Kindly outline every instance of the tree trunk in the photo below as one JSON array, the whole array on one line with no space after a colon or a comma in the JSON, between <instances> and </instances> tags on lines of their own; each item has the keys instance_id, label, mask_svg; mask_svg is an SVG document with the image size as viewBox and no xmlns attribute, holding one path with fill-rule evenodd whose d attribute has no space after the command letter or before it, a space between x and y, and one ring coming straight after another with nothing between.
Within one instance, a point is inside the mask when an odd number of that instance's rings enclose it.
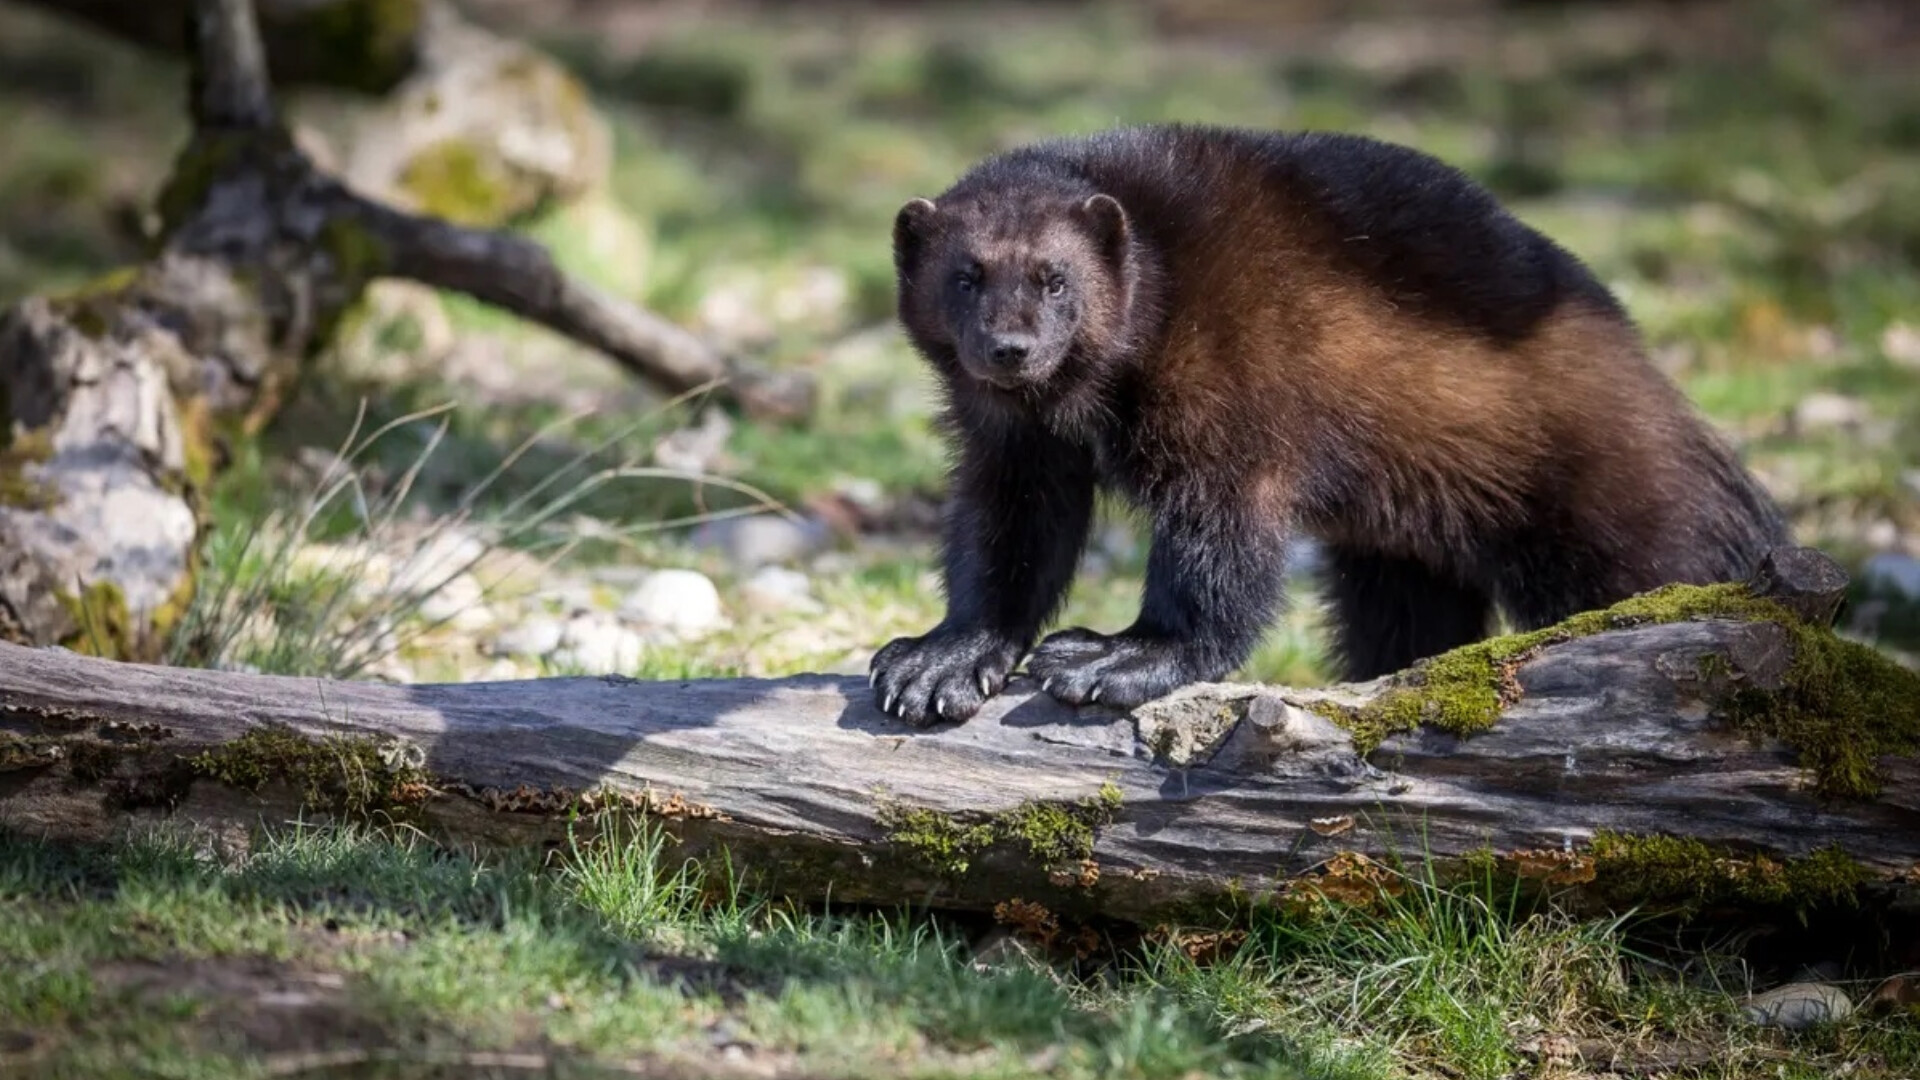
<instances>
[{"instance_id":1,"label":"tree trunk","mask_svg":"<svg viewBox=\"0 0 1920 1080\"><path fill-rule=\"evenodd\" d=\"M0 431L0 639L127 657L151 656L191 596L203 493L217 468L222 434L250 434L272 416L302 367L371 279L394 275L465 293L594 346L669 394L709 387L759 415L793 417L810 408L812 388L804 377L764 373L724 355L676 325L570 279L539 245L518 237L409 214L367 200L321 172L298 150L277 116L249 0L199 0L191 93L194 132L158 202L166 232L152 261L67 295L31 298L0 316L0 405L7 423Z\"/></svg>"},{"instance_id":2,"label":"tree trunk","mask_svg":"<svg viewBox=\"0 0 1920 1080\"><path fill-rule=\"evenodd\" d=\"M1825 797L1808 753L1728 724L1726 715L1790 696L1811 648L1853 650L1774 607L1777 617L1688 619L1604 629L1515 654L1492 728L1466 738L1427 727L1391 733L1364 754L1349 731L1327 718L1420 690L1430 668L1377 682L1311 690L1232 685L1195 686L1131 712L1063 707L1020 678L967 724L916 732L877 712L864 680L825 676L650 682L608 677L436 686L391 686L114 664L58 651L0 647L0 760L0 823L73 840L101 837L129 815L169 814L228 830L316 811L401 817L450 840L500 846L559 842L578 809L647 809L696 857L727 856L759 889L800 899L985 908L1018 897L1066 914L1141 921L1210 916L1245 902L1339 896L1393 884L1381 861L1431 854L1442 868L1495 868L1608 905L1799 905L1920 886L1920 725L1910 699L1897 738L1870 751L1878 787ZM1920 678L1883 660L1856 669L1902 694L1920 694Z\"/></svg>"}]
</instances>

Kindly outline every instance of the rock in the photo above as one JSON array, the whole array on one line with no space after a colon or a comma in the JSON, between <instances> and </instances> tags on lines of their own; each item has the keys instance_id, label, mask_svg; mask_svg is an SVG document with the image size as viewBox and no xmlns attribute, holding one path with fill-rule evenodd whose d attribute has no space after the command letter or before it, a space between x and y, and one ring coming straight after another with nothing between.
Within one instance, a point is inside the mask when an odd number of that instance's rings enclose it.
<instances>
[{"instance_id":1,"label":"rock","mask_svg":"<svg viewBox=\"0 0 1920 1080\"><path fill-rule=\"evenodd\" d=\"M1871 411L1865 402L1858 398L1827 392L1816 392L1806 396L1793 408L1790 419L1792 432L1802 434L1824 431L1860 429L1872 419Z\"/></svg>"},{"instance_id":2,"label":"rock","mask_svg":"<svg viewBox=\"0 0 1920 1080\"><path fill-rule=\"evenodd\" d=\"M389 384L420 376L440 374L459 341L439 293L429 287L395 278L371 281L361 299L342 320L327 359L343 378Z\"/></svg>"},{"instance_id":3,"label":"rock","mask_svg":"<svg viewBox=\"0 0 1920 1080\"><path fill-rule=\"evenodd\" d=\"M396 590L409 593L436 590L442 587L454 576L469 572L486 553L489 547L480 539L458 530L449 528L433 533L417 551L400 564L393 574L393 586Z\"/></svg>"},{"instance_id":4,"label":"rock","mask_svg":"<svg viewBox=\"0 0 1920 1080\"><path fill-rule=\"evenodd\" d=\"M1750 1023L1796 1030L1843 1019L1852 1012L1852 1002L1839 987L1817 982L1794 982L1749 998L1742 1008L1742 1014Z\"/></svg>"},{"instance_id":5,"label":"rock","mask_svg":"<svg viewBox=\"0 0 1920 1080\"><path fill-rule=\"evenodd\" d=\"M545 657L560 648L568 628L558 620L542 616L533 616L500 631L493 640L492 651L497 656Z\"/></svg>"},{"instance_id":6,"label":"rock","mask_svg":"<svg viewBox=\"0 0 1920 1080\"><path fill-rule=\"evenodd\" d=\"M800 330L817 335L834 332L845 323L851 294L845 276L835 268L820 266L773 268L732 268L704 292L695 316L696 330L734 348L768 344L784 330Z\"/></svg>"},{"instance_id":7,"label":"rock","mask_svg":"<svg viewBox=\"0 0 1920 1080\"><path fill-rule=\"evenodd\" d=\"M454 630L471 633L490 627L494 621L493 613L485 606L485 590L472 574L462 572L448 578L420 601L417 611L420 618L430 624L444 624Z\"/></svg>"},{"instance_id":8,"label":"rock","mask_svg":"<svg viewBox=\"0 0 1920 1080\"><path fill-rule=\"evenodd\" d=\"M1881 352L1893 363L1909 369L1920 369L1920 329L1903 322L1896 322L1888 325L1883 332L1880 341Z\"/></svg>"},{"instance_id":9,"label":"rock","mask_svg":"<svg viewBox=\"0 0 1920 1080\"><path fill-rule=\"evenodd\" d=\"M561 65L528 46L501 38L449 15L422 37L430 47L428 61L361 124L347 161L348 179L360 190L464 225L499 226L549 203L564 202L605 185L611 161L611 133L582 85Z\"/></svg>"},{"instance_id":10,"label":"rock","mask_svg":"<svg viewBox=\"0 0 1920 1080\"><path fill-rule=\"evenodd\" d=\"M502 657L494 660L486 667L475 673L468 681L484 682L517 681L535 677L537 673L529 670L513 659Z\"/></svg>"},{"instance_id":11,"label":"rock","mask_svg":"<svg viewBox=\"0 0 1920 1080\"><path fill-rule=\"evenodd\" d=\"M667 569L652 573L626 600L619 609L622 617L644 624L681 633L698 633L716 629L724 623L724 617L718 591L711 580L699 572L685 569Z\"/></svg>"},{"instance_id":12,"label":"rock","mask_svg":"<svg viewBox=\"0 0 1920 1080\"><path fill-rule=\"evenodd\" d=\"M889 508L887 494L880 482L871 478L854 476L837 476L829 486L832 493L849 504L861 514L871 518L883 515Z\"/></svg>"},{"instance_id":13,"label":"rock","mask_svg":"<svg viewBox=\"0 0 1920 1080\"><path fill-rule=\"evenodd\" d=\"M570 620L565 626L561 647L548 658L556 666L577 669L586 674L625 674L639 667L646 650L646 641L640 634L602 613L589 613Z\"/></svg>"},{"instance_id":14,"label":"rock","mask_svg":"<svg viewBox=\"0 0 1920 1080\"><path fill-rule=\"evenodd\" d=\"M766 514L726 519L706 523L694 531L692 542L699 547L719 549L733 566L746 571L771 563L786 563L801 560L823 549L830 539L828 530L822 523L809 519L793 520L783 515Z\"/></svg>"},{"instance_id":15,"label":"rock","mask_svg":"<svg viewBox=\"0 0 1920 1080\"><path fill-rule=\"evenodd\" d=\"M383 595L392 583L394 572L393 562L387 555L361 543L331 544L307 544L298 549L289 560L289 567L294 574L305 577L327 576L349 582L349 594L357 603L372 603Z\"/></svg>"},{"instance_id":16,"label":"rock","mask_svg":"<svg viewBox=\"0 0 1920 1080\"><path fill-rule=\"evenodd\" d=\"M1115 521L1107 524L1100 529L1094 540L1094 549L1114 563L1124 563L1135 559L1140 553L1140 539L1135 529L1126 523Z\"/></svg>"},{"instance_id":17,"label":"rock","mask_svg":"<svg viewBox=\"0 0 1920 1080\"><path fill-rule=\"evenodd\" d=\"M1893 552L1883 552L1870 557L1862 567L1861 578L1874 593L1913 601L1920 601L1920 558Z\"/></svg>"},{"instance_id":18,"label":"rock","mask_svg":"<svg viewBox=\"0 0 1920 1080\"><path fill-rule=\"evenodd\" d=\"M713 473L733 430L733 424L719 408L704 409L697 424L671 432L655 443L652 460L661 467L691 473Z\"/></svg>"},{"instance_id":19,"label":"rock","mask_svg":"<svg viewBox=\"0 0 1920 1080\"><path fill-rule=\"evenodd\" d=\"M754 573L741 587L742 600L749 609L764 612L797 611L818 612L824 609L811 592L811 582L806 574L784 567L766 566Z\"/></svg>"}]
</instances>

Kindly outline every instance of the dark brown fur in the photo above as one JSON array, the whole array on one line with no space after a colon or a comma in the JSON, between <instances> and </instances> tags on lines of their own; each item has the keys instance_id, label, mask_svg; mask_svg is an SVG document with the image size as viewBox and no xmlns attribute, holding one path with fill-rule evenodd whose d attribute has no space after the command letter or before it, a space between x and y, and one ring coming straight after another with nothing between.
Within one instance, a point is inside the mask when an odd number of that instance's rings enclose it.
<instances>
[{"instance_id":1,"label":"dark brown fur","mask_svg":"<svg viewBox=\"0 0 1920 1080\"><path fill-rule=\"evenodd\" d=\"M948 616L925 637L898 639L876 654L872 673L882 707L913 722L969 717L1006 679L1058 607L1085 541L1096 486L1117 490L1152 517L1153 540L1141 617L1120 635L1064 630L1034 648L1028 669L1063 701L1135 705L1189 682L1223 677L1244 660L1279 609L1286 541L1298 529L1329 546L1328 588L1346 677L1370 678L1485 635L1496 604L1522 626L1535 627L1663 584L1736 578L1786 533L1774 505L1670 383L1647 362L1635 328L1611 295L1577 260L1510 216L1464 175L1416 151L1355 137L1163 126L1032 146L984 162L938 199L908 204L895 225L901 320L941 379L958 448L945 540Z\"/></svg>"}]
</instances>

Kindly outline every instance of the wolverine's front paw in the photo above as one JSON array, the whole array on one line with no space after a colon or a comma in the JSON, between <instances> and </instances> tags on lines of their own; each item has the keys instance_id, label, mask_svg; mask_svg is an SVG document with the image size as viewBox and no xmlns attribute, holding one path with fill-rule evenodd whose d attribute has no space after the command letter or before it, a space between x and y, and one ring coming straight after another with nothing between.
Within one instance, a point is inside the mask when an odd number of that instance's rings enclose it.
<instances>
[{"instance_id":1,"label":"wolverine's front paw","mask_svg":"<svg viewBox=\"0 0 1920 1080\"><path fill-rule=\"evenodd\" d=\"M1105 703L1120 708L1131 708L1163 696L1184 685L1213 678L1216 674L1191 661L1191 651L1174 641L1122 634L1108 636L1077 627L1050 635L1035 648L1027 664L1027 671L1050 695L1067 704Z\"/></svg>"},{"instance_id":2,"label":"wolverine's front paw","mask_svg":"<svg viewBox=\"0 0 1920 1080\"><path fill-rule=\"evenodd\" d=\"M896 639L877 652L870 666L870 678L880 710L921 727L941 720L960 721L972 717L987 699L999 692L1026 649L1023 643L989 631L960 631L938 628L921 637Z\"/></svg>"}]
</instances>

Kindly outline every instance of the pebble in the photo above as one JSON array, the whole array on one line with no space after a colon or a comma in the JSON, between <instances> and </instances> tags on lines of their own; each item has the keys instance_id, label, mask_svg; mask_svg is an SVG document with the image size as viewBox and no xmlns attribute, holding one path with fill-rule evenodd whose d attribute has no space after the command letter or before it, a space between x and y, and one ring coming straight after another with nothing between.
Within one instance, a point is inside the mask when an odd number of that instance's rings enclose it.
<instances>
[{"instance_id":1,"label":"pebble","mask_svg":"<svg viewBox=\"0 0 1920 1080\"><path fill-rule=\"evenodd\" d=\"M393 586L402 591L420 591L436 589L455 576L470 570L487 552L487 545L477 538L456 530L444 530L428 538L420 548L400 565L393 575Z\"/></svg>"},{"instance_id":2,"label":"pebble","mask_svg":"<svg viewBox=\"0 0 1920 1080\"><path fill-rule=\"evenodd\" d=\"M1828 392L1815 392L1802 399L1792 410L1792 426L1794 431L1802 433L1825 430L1858 428L1871 420L1871 413L1865 402L1857 398Z\"/></svg>"},{"instance_id":3,"label":"pebble","mask_svg":"<svg viewBox=\"0 0 1920 1080\"><path fill-rule=\"evenodd\" d=\"M1751 1023L1797 1030L1823 1023L1841 1020L1852 1012L1852 1002L1842 990L1829 984L1813 982L1789 983L1749 998L1742 1008L1743 1016Z\"/></svg>"},{"instance_id":4,"label":"pebble","mask_svg":"<svg viewBox=\"0 0 1920 1080\"><path fill-rule=\"evenodd\" d=\"M389 557L362 544L323 544L306 545L298 549L290 561L295 573L307 576L326 576L347 580L349 594L359 603L371 603L383 595L395 578L394 563Z\"/></svg>"},{"instance_id":5,"label":"pebble","mask_svg":"<svg viewBox=\"0 0 1920 1080\"><path fill-rule=\"evenodd\" d=\"M705 411L696 425L671 432L656 443L653 450L654 463L664 468L695 474L713 472L733 431L733 424L721 410L712 408Z\"/></svg>"},{"instance_id":6,"label":"pebble","mask_svg":"<svg viewBox=\"0 0 1920 1080\"><path fill-rule=\"evenodd\" d=\"M496 655L539 658L549 655L562 646L567 627L558 620L543 616L532 616L517 624L504 629L494 638L492 650Z\"/></svg>"},{"instance_id":7,"label":"pebble","mask_svg":"<svg viewBox=\"0 0 1920 1080\"><path fill-rule=\"evenodd\" d=\"M759 612L804 611L814 614L825 609L811 593L811 580L802 572L779 566L766 566L754 573L740 588L741 598L748 608Z\"/></svg>"},{"instance_id":8,"label":"pebble","mask_svg":"<svg viewBox=\"0 0 1920 1080\"><path fill-rule=\"evenodd\" d=\"M621 616L632 621L682 633L697 633L715 629L724 624L724 616L718 591L711 579L697 571L685 569L667 569L654 572L627 597L620 609Z\"/></svg>"},{"instance_id":9,"label":"pebble","mask_svg":"<svg viewBox=\"0 0 1920 1080\"><path fill-rule=\"evenodd\" d=\"M1122 522L1112 522L1101 528L1094 541L1095 550L1114 563L1124 563L1137 557L1140 549L1139 536L1135 529Z\"/></svg>"},{"instance_id":10,"label":"pebble","mask_svg":"<svg viewBox=\"0 0 1920 1080\"><path fill-rule=\"evenodd\" d=\"M1920 328L1897 322L1888 326L1883 332L1880 342L1881 351L1888 359L1901 366L1911 369L1920 369Z\"/></svg>"},{"instance_id":11,"label":"pebble","mask_svg":"<svg viewBox=\"0 0 1920 1080\"><path fill-rule=\"evenodd\" d=\"M1871 557L1862 565L1861 577L1871 590L1879 594L1898 597L1912 601L1920 601L1920 558L1893 552L1882 552Z\"/></svg>"},{"instance_id":12,"label":"pebble","mask_svg":"<svg viewBox=\"0 0 1920 1080\"><path fill-rule=\"evenodd\" d=\"M494 624L494 614L484 604L485 592L479 581L471 573L460 573L450 578L421 601L417 610L420 618L430 624L443 624L446 628L469 633L484 630Z\"/></svg>"},{"instance_id":13,"label":"pebble","mask_svg":"<svg viewBox=\"0 0 1920 1080\"><path fill-rule=\"evenodd\" d=\"M565 626L561 647L549 657L556 666L578 669L585 674L624 674L638 667L646 651L646 642L640 634L604 614L588 613L570 620Z\"/></svg>"},{"instance_id":14,"label":"pebble","mask_svg":"<svg viewBox=\"0 0 1920 1080\"><path fill-rule=\"evenodd\" d=\"M828 531L822 524L811 519L793 520L781 515L766 514L734 518L705 523L693 533L692 542L699 547L719 550L736 569L747 570L770 564L791 562L805 558L824 548L829 540Z\"/></svg>"}]
</instances>

